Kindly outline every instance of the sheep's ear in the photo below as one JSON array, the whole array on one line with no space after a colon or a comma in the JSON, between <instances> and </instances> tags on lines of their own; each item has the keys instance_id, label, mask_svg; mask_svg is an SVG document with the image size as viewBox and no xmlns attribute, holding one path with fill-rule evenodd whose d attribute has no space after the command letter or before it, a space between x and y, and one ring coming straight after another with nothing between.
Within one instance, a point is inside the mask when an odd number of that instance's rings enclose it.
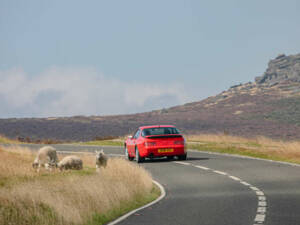
<instances>
[{"instance_id":1,"label":"sheep's ear","mask_svg":"<svg viewBox=\"0 0 300 225\"><path fill-rule=\"evenodd\" d=\"M103 149L101 149L101 152L104 153Z\"/></svg>"},{"instance_id":2,"label":"sheep's ear","mask_svg":"<svg viewBox=\"0 0 300 225\"><path fill-rule=\"evenodd\" d=\"M98 152L99 154L98 150L95 150L96 155Z\"/></svg>"}]
</instances>

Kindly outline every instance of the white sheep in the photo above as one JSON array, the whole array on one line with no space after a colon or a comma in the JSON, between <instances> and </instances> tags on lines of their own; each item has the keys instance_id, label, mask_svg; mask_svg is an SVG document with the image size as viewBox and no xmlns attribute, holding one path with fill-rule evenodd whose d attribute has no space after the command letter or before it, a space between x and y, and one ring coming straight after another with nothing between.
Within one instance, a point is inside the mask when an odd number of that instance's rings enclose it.
<instances>
[{"instance_id":1,"label":"white sheep","mask_svg":"<svg viewBox=\"0 0 300 225\"><path fill-rule=\"evenodd\" d=\"M58 164L58 168L62 171L63 170L73 169L80 170L83 168L83 162L79 157L74 155L64 157Z\"/></svg>"},{"instance_id":2,"label":"white sheep","mask_svg":"<svg viewBox=\"0 0 300 225\"><path fill-rule=\"evenodd\" d=\"M58 158L57 157L56 149L50 146L45 146L41 148L40 148L34 161L32 164L32 167L36 169L39 173L41 167L45 167L48 171L49 168L50 172L54 166L55 168L57 165Z\"/></svg>"},{"instance_id":3,"label":"white sheep","mask_svg":"<svg viewBox=\"0 0 300 225\"><path fill-rule=\"evenodd\" d=\"M106 167L108 158L103 151L103 149L100 151L96 151L96 170L99 171L100 171L100 167L104 167L104 168Z\"/></svg>"}]
</instances>

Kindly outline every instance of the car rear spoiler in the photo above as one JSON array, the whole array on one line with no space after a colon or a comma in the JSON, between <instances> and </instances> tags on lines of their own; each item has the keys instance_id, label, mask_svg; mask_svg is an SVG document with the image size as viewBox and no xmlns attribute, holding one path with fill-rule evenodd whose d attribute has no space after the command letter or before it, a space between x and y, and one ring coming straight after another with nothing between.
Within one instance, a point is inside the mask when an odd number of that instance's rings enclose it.
<instances>
[{"instance_id":1,"label":"car rear spoiler","mask_svg":"<svg viewBox=\"0 0 300 225\"><path fill-rule=\"evenodd\" d=\"M167 134L165 135L153 135L145 136L145 137L150 139L163 138L179 138L181 137L182 139L182 135L178 134Z\"/></svg>"}]
</instances>

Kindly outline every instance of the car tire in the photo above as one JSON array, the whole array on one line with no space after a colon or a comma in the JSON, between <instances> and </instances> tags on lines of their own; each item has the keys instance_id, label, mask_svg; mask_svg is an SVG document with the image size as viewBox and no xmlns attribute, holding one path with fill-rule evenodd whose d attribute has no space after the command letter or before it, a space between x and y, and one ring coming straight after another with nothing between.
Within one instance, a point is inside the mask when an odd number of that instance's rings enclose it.
<instances>
[{"instance_id":1,"label":"car tire","mask_svg":"<svg viewBox=\"0 0 300 225\"><path fill-rule=\"evenodd\" d=\"M174 158L174 156L167 156L168 161L169 160L173 160Z\"/></svg>"},{"instance_id":2,"label":"car tire","mask_svg":"<svg viewBox=\"0 0 300 225\"><path fill-rule=\"evenodd\" d=\"M144 158L140 156L138 148L136 146L136 152L135 150L136 155L135 158L137 163L140 163L144 161Z\"/></svg>"},{"instance_id":3,"label":"car tire","mask_svg":"<svg viewBox=\"0 0 300 225\"><path fill-rule=\"evenodd\" d=\"M131 161L135 158L134 157L130 157L130 155L129 155L127 147L125 147L125 158L129 160L130 161Z\"/></svg>"},{"instance_id":4,"label":"car tire","mask_svg":"<svg viewBox=\"0 0 300 225\"><path fill-rule=\"evenodd\" d=\"M183 154L185 155L179 155L178 158L180 160L186 160L187 158L187 154Z\"/></svg>"}]
</instances>

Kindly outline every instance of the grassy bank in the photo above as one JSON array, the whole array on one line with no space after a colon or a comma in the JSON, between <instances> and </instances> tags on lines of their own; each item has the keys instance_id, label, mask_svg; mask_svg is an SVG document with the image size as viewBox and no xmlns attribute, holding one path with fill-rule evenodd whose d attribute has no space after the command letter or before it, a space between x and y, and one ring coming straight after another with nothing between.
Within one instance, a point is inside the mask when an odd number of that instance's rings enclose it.
<instances>
[{"instance_id":1,"label":"grassy bank","mask_svg":"<svg viewBox=\"0 0 300 225\"><path fill-rule=\"evenodd\" d=\"M83 145L89 145L106 146L120 146L120 147L124 145L124 140L118 139L113 139L109 140L100 140L96 141L82 142L76 144Z\"/></svg>"},{"instance_id":2,"label":"grassy bank","mask_svg":"<svg viewBox=\"0 0 300 225\"><path fill-rule=\"evenodd\" d=\"M243 155L248 156L266 159L296 163L300 164L300 142L296 141L278 141L263 137L249 138L245 138L234 136L219 134L221 135L200 135L186 136L189 149L193 149L201 151L206 151L223 153Z\"/></svg>"},{"instance_id":3,"label":"grassy bank","mask_svg":"<svg viewBox=\"0 0 300 225\"><path fill-rule=\"evenodd\" d=\"M0 149L0 156L1 160L0 169L0 225L11 225L15 224L24 225L30 224L37 225L56 224L85 225L103 224L112 220L130 210L145 204L153 200L159 196L159 190L152 183L151 175L144 169L135 164L119 158L113 158L109 160L107 167L99 173L95 173L94 158L93 154L80 155L84 163L84 169L80 171L72 171L62 172L56 171L51 173L46 171L37 173L30 167L34 157L29 150L23 149L12 148L8 149ZM60 154L58 158L63 158Z\"/></svg>"},{"instance_id":4,"label":"grassy bank","mask_svg":"<svg viewBox=\"0 0 300 225\"><path fill-rule=\"evenodd\" d=\"M16 140L10 139L5 137L5 136L0 135L0 144L15 144L20 143Z\"/></svg>"}]
</instances>

